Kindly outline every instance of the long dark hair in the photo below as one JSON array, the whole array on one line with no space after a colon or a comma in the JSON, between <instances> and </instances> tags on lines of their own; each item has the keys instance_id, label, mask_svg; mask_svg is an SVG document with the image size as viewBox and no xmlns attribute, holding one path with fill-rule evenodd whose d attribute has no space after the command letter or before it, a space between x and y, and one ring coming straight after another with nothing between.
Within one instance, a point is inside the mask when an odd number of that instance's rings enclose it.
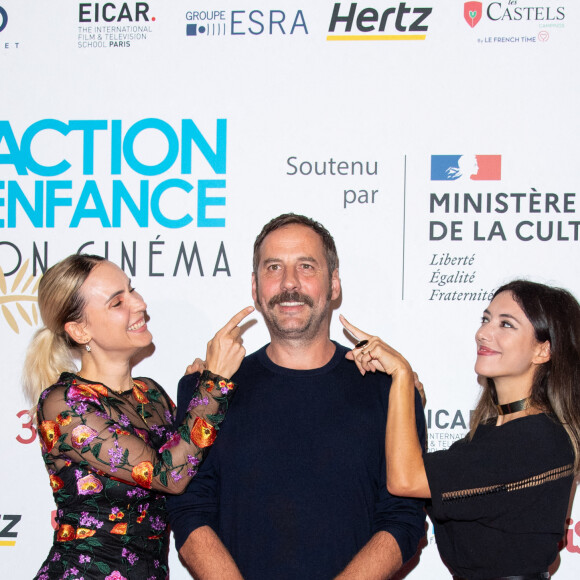
<instances>
[{"instance_id":1,"label":"long dark hair","mask_svg":"<svg viewBox=\"0 0 580 580\"><path fill-rule=\"evenodd\" d=\"M536 340L541 343L548 341L550 345L550 360L538 366L534 376L531 393L532 404L543 411L556 416L569 434L575 453L575 470L578 471L580 466L580 305L571 293L563 289L523 280L515 280L496 289L493 297L508 291L524 312L534 329ZM482 395L472 416L470 437L479 424L497 415L495 404L497 398L494 380L487 378Z\"/></svg>"}]
</instances>

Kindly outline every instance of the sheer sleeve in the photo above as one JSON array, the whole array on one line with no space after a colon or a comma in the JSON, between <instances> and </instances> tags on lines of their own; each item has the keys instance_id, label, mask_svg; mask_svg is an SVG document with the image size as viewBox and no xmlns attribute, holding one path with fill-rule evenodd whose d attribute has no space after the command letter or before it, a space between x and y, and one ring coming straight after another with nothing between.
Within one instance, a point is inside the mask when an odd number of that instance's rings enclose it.
<instances>
[{"instance_id":1,"label":"sheer sleeve","mask_svg":"<svg viewBox=\"0 0 580 580\"><path fill-rule=\"evenodd\" d=\"M122 482L167 493L181 493L194 475L206 451L213 443L228 406L228 400L235 388L233 382L206 373L185 376L182 381L194 382L193 394L183 421L174 431L172 427L174 405L161 387L152 381L136 380L132 391L117 393L100 384L85 381L71 374L72 380L59 382L42 393L38 408L38 421L45 460L52 473L73 462ZM85 485L95 484L88 477Z\"/></svg>"}]
</instances>

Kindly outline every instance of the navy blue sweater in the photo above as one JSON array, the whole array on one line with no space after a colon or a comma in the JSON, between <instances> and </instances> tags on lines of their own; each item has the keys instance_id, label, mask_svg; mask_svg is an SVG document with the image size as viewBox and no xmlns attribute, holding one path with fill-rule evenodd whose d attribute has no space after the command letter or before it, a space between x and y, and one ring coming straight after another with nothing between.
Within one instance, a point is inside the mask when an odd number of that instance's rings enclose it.
<instances>
[{"instance_id":1,"label":"navy blue sweater","mask_svg":"<svg viewBox=\"0 0 580 580\"><path fill-rule=\"evenodd\" d=\"M337 344L335 354L328 364L319 369L297 370L280 367L271 362L263 348L245 358L234 379L238 387L216 441L207 458L183 495L170 497L167 504L178 550L193 530L204 525L211 525L231 553L246 580L288 580L300 578L328 580L340 572L375 533L381 530L389 532L397 541L405 561L413 555L424 532L424 514L422 501L392 497L386 489L384 442L390 378L382 373L361 375L353 362L345 359L346 348ZM183 410L190 403L193 381L181 381L178 394L178 407ZM425 431L423 411L417 395L416 408L419 436L424 443Z\"/></svg>"}]
</instances>

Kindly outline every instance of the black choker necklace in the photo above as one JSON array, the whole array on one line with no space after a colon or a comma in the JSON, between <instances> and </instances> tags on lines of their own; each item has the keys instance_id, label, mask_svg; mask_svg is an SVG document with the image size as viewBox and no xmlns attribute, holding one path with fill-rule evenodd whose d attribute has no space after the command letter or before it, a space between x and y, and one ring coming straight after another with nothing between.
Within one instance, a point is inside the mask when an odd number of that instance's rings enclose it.
<instances>
[{"instance_id":1,"label":"black choker necklace","mask_svg":"<svg viewBox=\"0 0 580 580\"><path fill-rule=\"evenodd\" d=\"M499 415L505 415L528 409L531 405L531 397L528 397L511 403L503 404L497 404L496 407L498 411Z\"/></svg>"}]
</instances>

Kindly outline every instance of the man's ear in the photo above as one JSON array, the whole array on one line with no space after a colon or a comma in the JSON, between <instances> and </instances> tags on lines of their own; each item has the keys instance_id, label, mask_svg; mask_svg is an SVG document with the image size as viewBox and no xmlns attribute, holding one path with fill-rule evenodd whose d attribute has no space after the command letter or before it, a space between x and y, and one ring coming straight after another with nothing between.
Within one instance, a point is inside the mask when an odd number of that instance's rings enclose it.
<instances>
[{"instance_id":1,"label":"man's ear","mask_svg":"<svg viewBox=\"0 0 580 580\"><path fill-rule=\"evenodd\" d=\"M256 275L253 271L252 274L252 279L251 277L252 283L252 297L256 307L259 311L259 307L257 295L257 282Z\"/></svg>"},{"instance_id":2,"label":"man's ear","mask_svg":"<svg viewBox=\"0 0 580 580\"><path fill-rule=\"evenodd\" d=\"M338 267L333 272L331 276L331 300L337 300L340 295L341 289L341 285Z\"/></svg>"},{"instance_id":3,"label":"man's ear","mask_svg":"<svg viewBox=\"0 0 580 580\"><path fill-rule=\"evenodd\" d=\"M90 341L90 337L86 331L84 323L71 321L64 324L64 329L66 332L76 343L81 344L85 344Z\"/></svg>"},{"instance_id":4,"label":"man's ear","mask_svg":"<svg viewBox=\"0 0 580 580\"><path fill-rule=\"evenodd\" d=\"M532 362L536 364L543 364L547 362L551 359L551 346L549 341L545 341L539 345L538 351Z\"/></svg>"}]
</instances>

